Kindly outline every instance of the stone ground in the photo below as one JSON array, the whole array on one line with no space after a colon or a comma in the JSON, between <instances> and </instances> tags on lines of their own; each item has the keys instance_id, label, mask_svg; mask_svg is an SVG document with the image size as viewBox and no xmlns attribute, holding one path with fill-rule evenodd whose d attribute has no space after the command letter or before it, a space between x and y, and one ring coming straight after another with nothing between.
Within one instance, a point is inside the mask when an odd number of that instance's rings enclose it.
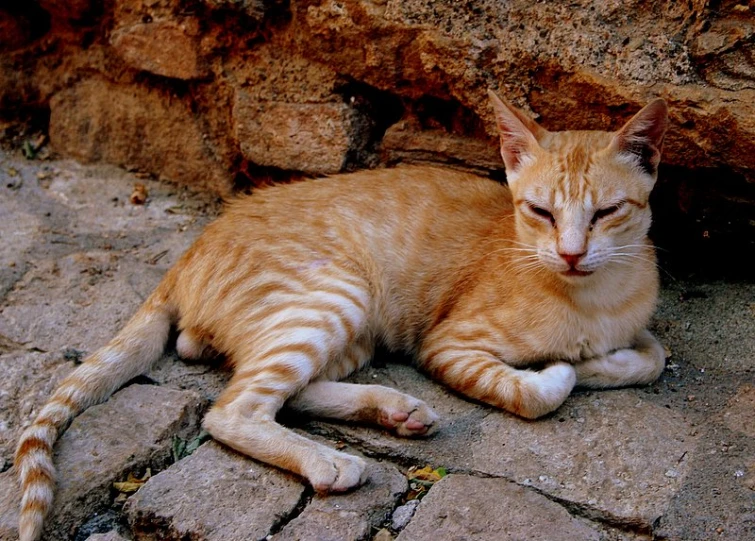
<instances>
[{"instance_id":1,"label":"stone ground","mask_svg":"<svg viewBox=\"0 0 755 541\"><path fill-rule=\"evenodd\" d=\"M228 376L219 366L181 363L170 350L151 373L127 386L107 402L82 414L55 447L60 483L46 539L103 540L134 539L224 540L270 539L279 540L506 540L755 539L755 283L681 280L666 276L660 306L651 327L669 349L668 367L659 381L649 387L601 392L576 392L555 414L533 423L457 397L395 359L381 359L353 379L397 387L428 401L443 417L440 433L428 440L405 441L374 429L298 419L285 421L313 438L367 457L371 467L369 484L348 494L321 498L297 478L238 455L200 435L200 417ZM15 440L60 379L74 368L82 355L107 342L219 208L216 201L110 167L83 166L71 161L28 161L13 151L0 154L0 540L14 540L18 499L12 456ZM410 499L418 488L432 485L406 479L409 469L427 465L449 471L418 504ZM133 476L142 479L149 470L151 478L136 492L124 497L112 484ZM128 202L135 182L144 182L150 194L146 206Z\"/></svg>"}]
</instances>

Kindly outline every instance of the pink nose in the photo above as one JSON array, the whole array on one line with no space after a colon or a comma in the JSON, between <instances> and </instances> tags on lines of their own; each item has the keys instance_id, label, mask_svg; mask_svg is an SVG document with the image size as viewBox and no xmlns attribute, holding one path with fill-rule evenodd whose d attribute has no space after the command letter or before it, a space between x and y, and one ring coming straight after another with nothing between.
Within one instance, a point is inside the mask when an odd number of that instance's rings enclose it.
<instances>
[{"instance_id":1,"label":"pink nose","mask_svg":"<svg viewBox=\"0 0 755 541\"><path fill-rule=\"evenodd\" d=\"M585 254L585 252L577 254L559 253L560 257L568 264L569 264L570 268L575 268L581 259Z\"/></svg>"}]
</instances>

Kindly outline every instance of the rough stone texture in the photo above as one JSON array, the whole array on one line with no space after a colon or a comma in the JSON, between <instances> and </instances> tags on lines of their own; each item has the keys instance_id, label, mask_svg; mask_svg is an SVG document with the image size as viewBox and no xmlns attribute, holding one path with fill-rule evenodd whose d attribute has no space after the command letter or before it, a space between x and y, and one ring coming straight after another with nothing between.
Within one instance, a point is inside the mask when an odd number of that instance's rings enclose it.
<instances>
[{"instance_id":1,"label":"rough stone texture","mask_svg":"<svg viewBox=\"0 0 755 541\"><path fill-rule=\"evenodd\" d=\"M575 540L596 541L600 539L599 532L572 516L562 507L534 491L501 479L490 479L451 474L436 483L420 504L412 521L398 537L398 541L434 541L440 539L473 539L481 541L494 541L503 539L541 541L570 541Z\"/></svg>"},{"instance_id":2,"label":"rough stone texture","mask_svg":"<svg viewBox=\"0 0 755 541\"><path fill-rule=\"evenodd\" d=\"M236 95L233 114L235 135L239 142L241 151L245 158L259 165L324 174L340 172L347 164L349 155L359 144L368 126L359 113L351 107L343 103L297 104L252 101L245 92L239 91Z\"/></svg>"},{"instance_id":3,"label":"rough stone texture","mask_svg":"<svg viewBox=\"0 0 755 541\"><path fill-rule=\"evenodd\" d=\"M146 466L161 467L171 456L172 438L176 436L188 439L198 431L198 413L202 408L202 401L195 393L178 391L147 385L132 385L115 394L109 401L89 409L77 417L55 447L54 460L58 473L58 481L53 511L47 521L46 534L50 539L66 539L74 535L87 518L106 509L109 505L112 482L125 479L127 472L142 472ZM0 521L4 529L9 523L15 527L19 498L17 486L13 486L8 497L10 506L1 510L4 516Z\"/></svg>"},{"instance_id":4,"label":"rough stone texture","mask_svg":"<svg viewBox=\"0 0 755 541\"><path fill-rule=\"evenodd\" d=\"M58 485L53 514L49 520L47 530L51 536L64 537L70 536L87 516L103 508L109 498L112 483L126 477L125 473L141 471L148 465L159 467L171 458L172 440L175 435L187 440L198 432L200 420L198 414L203 407L202 400L193 392L171 390L149 385L132 385L115 394L110 400L99 406L92 407L77 418L59 441L55 449L54 460L58 470Z\"/></svg>"},{"instance_id":5,"label":"rough stone texture","mask_svg":"<svg viewBox=\"0 0 755 541\"><path fill-rule=\"evenodd\" d=\"M346 541L360 539L368 539L373 528L378 527L386 518L401 496L407 489L407 480L394 466L370 461L368 468L369 481L359 489L343 495L322 496L316 495L300 515L290 522L277 534L272 537L274 541L313 539L320 541Z\"/></svg>"},{"instance_id":6,"label":"rough stone texture","mask_svg":"<svg viewBox=\"0 0 755 541\"><path fill-rule=\"evenodd\" d=\"M464 136L452 135L441 129L431 130L423 130L419 127L412 127L410 123L403 121L391 126L385 133L382 143L382 149L386 158L389 163L411 162L444 163L450 165L462 164L473 169L484 170L494 170L500 168L501 158L498 146L487 141Z\"/></svg>"},{"instance_id":7,"label":"rough stone texture","mask_svg":"<svg viewBox=\"0 0 755 541\"><path fill-rule=\"evenodd\" d=\"M731 430L740 432L752 438L755 438L755 423L753 423L753 412L755 412L755 386L751 384L747 384L742 386L734 397L729 401L727 409L723 412L723 420L726 426Z\"/></svg>"},{"instance_id":8,"label":"rough stone texture","mask_svg":"<svg viewBox=\"0 0 755 541\"><path fill-rule=\"evenodd\" d=\"M186 80L200 78L207 75L207 68L199 53L199 43L200 39L199 22L196 18L186 17L178 20L166 20L135 24L118 28L110 35L110 42L118 54L133 68L163 76Z\"/></svg>"},{"instance_id":9,"label":"rough stone texture","mask_svg":"<svg viewBox=\"0 0 755 541\"><path fill-rule=\"evenodd\" d=\"M119 533L115 531L110 532L101 534L95 534L88 537L86 541L128 541L123 537Z\"/></svg>"},{"instance_id":10,"label":"rough stone texture","mask_svg":"<svg viewBox=\"0 0 755 541\"><path fill-rule=\"evenodd\" d=\"M88 79L56 95L51 101L50 140L59 150L86 161L104 161L159 174L164 178L221 193L229 193L232 181L225 166L225 151L221 142L212 139L212 130L204 118L195 116L187 102L173 98L167 93L140 87L131 88L114 85L103 80Z\"/></svg>"},{"instance_id":11,"label":"rough stone texture","mask_svg":"<svg viewBox=\"0 0 755 541\"><path fill-rule=\"evenodd\" d=\"M421 500L415 499L416 500L411 500L395 509L391 519L391 529L398 531L403 530L412 518Z\"/></svg>"},{"instance_id":12,"label":"rough stone texture","mask_svg":"<svg viewBox=\"0 0 755 541\"><path fill-rule=\"evenodd\" d=\"M530 422L457 399L440 388L426 386L410 367L392 365L385 369L371 371L373 377L357 376L361 380L397 387L427 401L443 416L440 433L429 441L408 441L387 437L370 429L337 425L338 432L361 441L374 452L400 456L404 460L447 467L452 464L457 468L510 479L554 497L584 506L586 514L613 522L648 528L663 513L689 471L689 455L694 449L696 440L689 422L679 413L645 401L634 391L576 394L552 416L536 422ZM474 442L466 446L459 446L459 440Z\"/></svg>"},{"instance_id":13,"label":"rough stone texture","mask_svg":"<svg viewBox=\"0 0 755 541\"><path fill-rule=\"evenodd\" d=\"M692 458L690 468L697 474L688 478L675 496L664 516L660 518L655 531L659 538L675 541L701 541L713 539L722 539L734 541L755 539L755 486L752 482L755 471L755 441L741 432L735 432L715 424L706 428L700 443ZM750 409L750 426L754 414Z\"/></svg>"},{"instance_id":14,"label":"rough stone texture","mask_svg":"<svg viewBox=\"0 0 755 541\"><path fill-rule=\"evenodd\" d=\"M239 541L264 538L277 523L294 511L304 493L304 486L293 476L260 464L211 442L203 445L192 455L149 480L126 504L126 514L138 541L161 539L196 539L226 541Z\"/></svg>"}]
</instances>

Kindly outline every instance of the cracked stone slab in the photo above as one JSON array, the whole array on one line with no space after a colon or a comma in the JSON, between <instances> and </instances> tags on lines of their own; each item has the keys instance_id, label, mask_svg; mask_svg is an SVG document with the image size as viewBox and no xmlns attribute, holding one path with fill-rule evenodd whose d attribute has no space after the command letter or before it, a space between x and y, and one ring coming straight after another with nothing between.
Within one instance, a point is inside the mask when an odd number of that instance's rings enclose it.
<instances>
[{"instance_id":1,"label":"cracked stone slab","mask_svg":"<svg viewBox=\"0 0 755 541\"><path fill-rule=\"evenodd\" d=\"M368 460L368 482L358 489L345 494L324 496L316 495L301 513L278 533L271 538L275 541L294 541L306 539L315 539L319 541L348 541L358 539L368 539L373 528L382 524L407 488L407 479L394 465Z\"/></svg>"},{"instance_id":2,"label":"cracked stone slab","mask_svg":"<svg viewBox=\"0 0 755 541\"><path fill-rule=\"evenodd\" d=\"M112 483L126 477L126 473L143 470L146 466L159 467L170 461L173 436L188 439L199 430L199 411L203 405L199 396L193 392L172 390L149 385L132 385L120 391L105 403L92 407L76 418L57 443L54 453L54 461L58 471L58 482L52 515L47 519L46 534L49 539L70 539L88 517L107 508L111 500ZM13 485L9 508L0 509L2 514L9 517L0 519L0 523L15 529L17 523L18 487Z\"/></svg>"},{"instance_id":3,"label":"cracked stone slab","mask_svg":"<svg viewBox=\"0 0 755 541\"><path fill-rule=\"evenodd\" d=\"M581 520L572 516L564 508L536 492L503 479L473 477L468 475L450 474L434 485L420 504L412 520L398 537L397 541L435 541L439 539L474 539L478 541L497 541L503 539L537 541L599 541L600 533Z\"/></svg>"},{"instance_id":4,"label":"cracked stone slab","mask_svg":"<svg viewBox=\"0 0 755 541\"><path fill-rule=\"evenodd\" d=\"M234 452L214 442L204 444L194 453L149 480L126 504L125 511L137 541L200 539L206 541L242 541L265 538L277 524L294 512L305 494L305 486L292 475L261 464Z\"/></svg>"},{"instance_id":5,"label":"cracked stone slab","mask_svg":"<svg viewBox=\"0 0 755 541\"><path fill-rule=\"evenodd\" d=\"M405 365L389 365L381 369L369 369L354 379L394 387L425 400L442 415L439 432L428 440L408 440L394 437L376 429L318 422L312 423L309 429L365 446L370 452L407 462L444 466L456 472L473 471L509 479L525 485L530 485L548 495L578 505L589 516L614 524L648 529L662 515L689 472L689 460L696 446L695 431L680 412L643 400L641 391L632 389L606 392L576 393L553 415L534 422L520 419L501 411L462 400Z\"/></svg>"},{"instance_id":6,"label":"cracked stone slab","mask_svg":"<svg viewBox=\"0 0 755 541\"><path fill-rule=\"evenodd\" d=\"M696 473L687 478L659 523L655 532L658 538L673 541L707 541L713 539L724 541L741 541L755 539L755 440L747 434L714 422L702 432L698 446L689 466ZM750 420L753 414L750 410Z\"/></svg>"}]
</instances>

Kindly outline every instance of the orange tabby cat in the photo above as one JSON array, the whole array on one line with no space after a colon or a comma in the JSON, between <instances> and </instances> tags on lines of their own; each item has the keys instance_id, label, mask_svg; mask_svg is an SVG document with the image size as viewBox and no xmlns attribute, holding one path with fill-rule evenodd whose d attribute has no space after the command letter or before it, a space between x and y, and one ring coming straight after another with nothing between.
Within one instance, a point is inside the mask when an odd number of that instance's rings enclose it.
<instances>
[{"instance_id":1,"label":"orange tabby cat","mask_svg":"<svg viewBox=\"0 0 755 541\"><path fill-rule=\"evenodd\" d=\"M659 377L664 365L664 349L645 328L656 301L658 282L654 250L646 236L651 220L648 198L655 181L668 114L663 99L649 104L616 133L592 131L548 132L492 94L509 187L467 173L431 167L407 167L370 171L263 189L230 205L183 256L121 332L65 379L20 441L15 459L23 488L20 540L36 540L53 499L52 447L60 431L83 409L103 400L130 379L148 370L164 349L173 323L181 330L176 349L183 358L198 358L207 345L227 355L236 369L232 380L203 422L215 439L253 458L299 474L321 492L348 490L364 481L365 461L302 437L274 421L282 406L317 416L374 423L405 436L424 436L436 429L438 416L422 401L387 387L337 382L370 361L376 341L414 355L420 368L459 393L531 419L558 409L576 384L596 388L648 383ZM538 363L538 372L523 368Z\"/></svg>"}]
</instances>

